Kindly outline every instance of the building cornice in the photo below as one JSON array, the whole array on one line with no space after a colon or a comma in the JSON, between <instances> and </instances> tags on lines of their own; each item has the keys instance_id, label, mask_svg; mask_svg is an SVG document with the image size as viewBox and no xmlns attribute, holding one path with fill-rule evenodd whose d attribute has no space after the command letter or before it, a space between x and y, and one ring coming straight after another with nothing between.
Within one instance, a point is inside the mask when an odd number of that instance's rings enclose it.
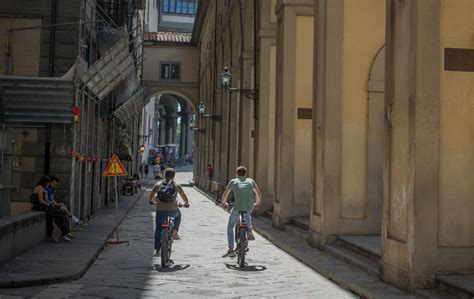
<instances>
[{"instance_id":1,"label":"building cornice","mask_svg":"<svg viewBox=\"0 0 474 299\"><path fill-rule=\"evenodd\" d=\"M210 2L210 0L200 0L199 2L198 9L197 13L195 17L195 21L192 33L191 44L195 46L197 46L204 26L208 9Z\"/></svg>"}]
</instances>

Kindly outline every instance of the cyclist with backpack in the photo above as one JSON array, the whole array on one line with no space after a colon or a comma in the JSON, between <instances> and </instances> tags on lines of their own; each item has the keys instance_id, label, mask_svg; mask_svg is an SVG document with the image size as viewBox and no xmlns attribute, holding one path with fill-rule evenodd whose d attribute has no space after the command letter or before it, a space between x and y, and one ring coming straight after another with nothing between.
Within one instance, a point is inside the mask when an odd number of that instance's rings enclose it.
<instances>
[{"instance_id":1,"label":"cyclist with backpack","mask_svg":"<svg viewBox=\"0 0 474 299\"><path fill-rule=\"evenodd\" d=\"M228 197L231 191L233 192L235 201L232 209L230 213L227 229L228 245L228 250L222 257L235 257L234 246L234 227L239 219L239 212L245 211L244 218L248 230L247 235L249 240L255 240L252 230L251 213L254 208L259 208L261 201L261 193L255 181L246 177L247 169L243 166L239 166L236 171L236 178L231 180L225 190L222 196L222 206L227 209L230 205L227 203ZM257 196L254 204L254 194Z\"/></svg>"},{"instance_id":2,"label":"cyclist with backpack","mask_svg":"<svg viewBox=\"0 0 474 299\"><path fill-rule=\"evenodd\" d=\"M184 207L189 208L189 200L182 187L174 181L176 171L171 168L165 169L164 180L155 184L150 195L149 200L150 204L156 205L156 218L155 239L154 246L157 255L161 247L161 241L160 237L162 228L161 225L164 220L169 216L174 218L174 227L173 238L177 240L180 238L178 234L181 218L181 213L178 206L177 197L178 193L185 202Z\"/></svg>"}]
</instances>

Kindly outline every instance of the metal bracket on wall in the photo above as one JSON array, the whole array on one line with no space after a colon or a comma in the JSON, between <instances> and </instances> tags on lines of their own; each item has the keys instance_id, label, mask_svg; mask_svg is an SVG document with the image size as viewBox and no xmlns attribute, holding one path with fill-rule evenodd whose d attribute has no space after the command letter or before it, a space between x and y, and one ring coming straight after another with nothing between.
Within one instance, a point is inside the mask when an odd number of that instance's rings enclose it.
<instances>
[{"instance_id":1,"label":"metal bracket on wall","mask_svg":"<svg viewBox=\"0 0 474 299\"><path fill-rule=\"evenodd\" d=\"M233 93L237 93L241 94L247 98L255 100L259 98L259 90L257 89L243 89L233 88L229 88L229 92L232 94Z\"/></svg>"}]
</instances>

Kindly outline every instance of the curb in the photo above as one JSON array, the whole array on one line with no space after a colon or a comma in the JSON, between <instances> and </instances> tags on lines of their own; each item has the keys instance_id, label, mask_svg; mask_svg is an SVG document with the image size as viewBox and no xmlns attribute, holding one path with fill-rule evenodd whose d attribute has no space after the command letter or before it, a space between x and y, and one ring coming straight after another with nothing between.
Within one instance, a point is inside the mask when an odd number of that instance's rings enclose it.
<instances>
[{"instance_id":1,"label":"curb","mask_svg":"<svg viewBox=\"0 0 474 299\"><path fill-rule=\"evenodd\" d=\"M125 212L120 218L119 214L119 221L118 226L115 225L110 233L108 233L104 241L94 252L93 256L87 260L85 265L77 268L70 273L55 277L33 279L16 280L12 280L8 273L0 273L0 289L9 288L16 288L29 287L61 283L73 280L77 280L81 278L90 268L100 254L106 246L107 242L113 235L117 229L142 197L146 191L145 189L141 189L141 194L138 195L136 199Z\"/></svg>"},{"instance_id":2,"label":"curb","mask_svg":"<svg viewBox=\"0 0 474 299\"><path fill-rule=\"evenodd\" d=\"M276 246L289 254L301 262L342 287L364 298L417 298L416 296L402 292L394 287L386 284L377 278L370 275L365 272L329 255L325 252L312 247L308 244L300 241L281 231L275 228L270 224L258 217L253 217L254 228L257 232ZM194 185L194 189L214 202L214 198L200 187Z\"/></svg>"}]
</instances>

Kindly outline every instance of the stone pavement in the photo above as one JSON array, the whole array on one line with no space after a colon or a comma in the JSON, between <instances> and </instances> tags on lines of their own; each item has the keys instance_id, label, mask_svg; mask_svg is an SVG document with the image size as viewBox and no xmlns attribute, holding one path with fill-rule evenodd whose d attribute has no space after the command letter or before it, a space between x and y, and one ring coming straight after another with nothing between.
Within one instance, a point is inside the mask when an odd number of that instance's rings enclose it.
<instances>
[{"instance_id":1,"label":"stone pavement","mask_svg":"<svg viewBox=\"0 0 474 299\"><path fill-rule=\"evenodd\" d=\"M116 225L115 214L115 206L102 209L90 222L83 226L80 232L77 232L75 239L68 243L60 242L61 243L44 242L19 255L13 259L4 264L0 265L0 288L15 287L21 287L48 284L67 281L80 278L86 271L104 247L106 242L111 236ZM121 196L119 200L119 221L123 220L125 216L145 191L141 189L138 193L132 196Z\"/></svg>"},{"instance_id":2,"label":"stone pavement","mask_svg":"<svg viewBox=\"0 0 474 299\"><path fill-rule=\"evenodd\" d=\"M364 298L402 298L407 299L416 298L416 296L405 293L383 282L378 278L371 275L338 259L331 256L323 251L311 247L305 242L293 237L288 234L273 227L270 220L254 216L253 221L254 229L274 244L313 269L342 286L354 292ZM197 191L206 196L213 202L213 195L206 192L196 187Z\"/></svg>"},{"instance_id":3,"label":"stone pavement","mask_svg":"<svg viewBox=\"0 0 474 299\"><path fill-rule=\"evenodd\" d=\"M169 268L161 269L159 258L152 255L153 243L154 209L148 204L147 193L138 202L120 226L120 231L123 238L129 240L129 244L107 246L84 276L77 281L40 287L17 289L0 289L0 298L18 298L18 296L43 298L68 297L95 298L99 297L120 298L139 298L143 297L176 298L242 297L313 298L355 298L356 296L303 264L258 234L255 241L250 244L250 251L248 255L248 266L242 270L236 266L236 260L220 257L226 250L226 226L228 215L193 188L184 187L190 199L191 208L182 210L183 216L181 234L182 239L174 243L172 257L174 264ZM182 182L188 181L189 174L179 174Z\"/></svg>"}]
</instances>

